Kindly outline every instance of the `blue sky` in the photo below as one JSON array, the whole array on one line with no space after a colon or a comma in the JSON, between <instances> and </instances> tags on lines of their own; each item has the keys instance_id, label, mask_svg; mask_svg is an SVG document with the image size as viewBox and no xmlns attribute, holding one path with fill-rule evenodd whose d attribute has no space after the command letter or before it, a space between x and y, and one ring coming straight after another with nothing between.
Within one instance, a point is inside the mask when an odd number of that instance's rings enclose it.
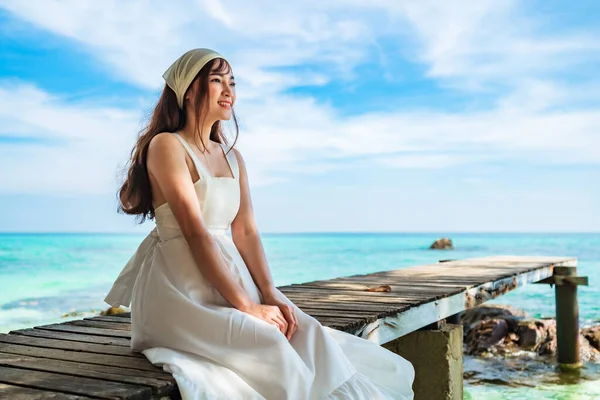
<instances>
[{"instance_id":1,"label":"blue sky","mask_svg":"<svg viewBox=\"0 0 600 400\"><path fill-rule=\"evenodd\" d=\"M60 1L32 2L0 0L0 231L63 231L140 232L150 230L152 222L137 227L131 217L116 214L116 194L123 164L163 85L161 74L183 52L194 47L216 48L232 62L238 85L236 109L240 124L239 147L248 167L256 216L262 232L347 231L418 231L449 232L472 231L600 231L600 31L598 2L580 1L567 5L557 1L430 1L406 2L341 0L292 2L242 1Z\"/></svg>"}]
</instances>

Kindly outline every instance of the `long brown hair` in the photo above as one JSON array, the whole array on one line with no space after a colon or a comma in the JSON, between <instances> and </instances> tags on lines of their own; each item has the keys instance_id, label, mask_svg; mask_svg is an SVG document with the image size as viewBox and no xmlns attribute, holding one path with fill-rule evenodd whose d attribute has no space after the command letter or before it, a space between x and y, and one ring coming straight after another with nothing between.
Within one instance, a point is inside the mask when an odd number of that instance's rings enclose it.
<instances>
[{"instance_id":1,"label":"long brown hair","mask_svg":"<svg viewBox=\"0 0 600 400\"><path fill-rule=\"evenodd\" d=\"M141 224L147 219L154 219L154 208L152 202L152 194L146 162L149 144L156 135L163 132L177 132L185 126L187 118L185 108L183 110L178 107L176 93L166 84L146 127L141 130L136 143L131 152L130 159L127 166L127 177L118 192L119 207L117 211L136 216ZM208 110L208 78L214 66L215 72L228 74L232 69L227 61L221 58L217 58L207 63L199 72L190 86L199 79L199 87L195 97L196 113L194 132L199 132L199 127L203 125L198 121L203 114L205 119L207 114L203 111ZM210 140L228 145L228 141L223 131L221 121L217 120L211 127ZM236 144L239 133L239 127L235 113L232 109L232 114L235 125L235 138L231 148ZM202 148L207 148L200 135L195 135L200 137Z\"/></svg>"}]
</instances>

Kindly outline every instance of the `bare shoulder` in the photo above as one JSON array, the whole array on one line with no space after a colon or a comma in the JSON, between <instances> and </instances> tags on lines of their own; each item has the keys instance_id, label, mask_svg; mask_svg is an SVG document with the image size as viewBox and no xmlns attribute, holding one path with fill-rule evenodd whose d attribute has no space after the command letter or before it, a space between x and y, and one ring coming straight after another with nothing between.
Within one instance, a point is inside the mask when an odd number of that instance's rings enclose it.
<instances>
[{"instance_id":1,"label":"bare shoulder","mask_svg":"<svg viewBox=\"0 0 600 400\"><path fill-rule=\"evenodd\" d=\"M146 162L150 174L156 177L160 175L175 173L182 171L187 171L185 152L181 144L174 134L168 132L164 132L158 134L152 138L149 144Z\"/></svg>"},{"instance_id":2,"label":"bare shoulder","mask_svg":"<svg viewBox=\"0 0 600 400\"><path fill-rule=\"evenodd\" d=\"M174 134L167 132L162 132L153 137L150 142L148 149L150 153L161 154L166 153L164 152L170 153L175 150L176 151L182 147L179 141Z\"/></svg>"},{"instance_id":3,"label":"bare shoulder","mask_svg":"<svg viewBox=\"0 0 600 400\"><path fill-rule=\"evenodd\" d=\"M240 165L244 166L244 160L241 153L238 149L234 147L235 148L231 148L231 150L234 154L235 155L237 160Z\"/></svg>"}]
</instances>

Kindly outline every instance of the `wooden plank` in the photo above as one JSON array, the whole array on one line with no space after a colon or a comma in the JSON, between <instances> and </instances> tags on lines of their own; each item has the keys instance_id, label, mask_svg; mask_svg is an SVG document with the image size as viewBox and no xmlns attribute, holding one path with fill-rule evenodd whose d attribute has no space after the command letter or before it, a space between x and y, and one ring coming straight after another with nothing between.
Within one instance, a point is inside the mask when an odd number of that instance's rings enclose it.
<instances>
[{"instance_id":1,"label":"wooden plank","mask_svg":"<svg viewBox=\"0 0 600 400\"><path fill-rule=\"evenodd\" d=\"M0 352L4 357L9 356L20 358L33 358L41 363L71 366L75 366L81 369L100 372L113 373L125 376L144 377L168 381L169 382L175 382L171 374L166 372L159 368L153 371L148 371L136 369L132 369L124 367L108 366L96 364L83 363L61 360L41 358Z\"/></svg>"},{"instance_id":2,"label":"wooden plank","mask_svg":"<svg viewBox=\"0 0 600 400\"><path fill-rule=\"evenodd\" d=\"M282 291L290 300L293 298L302 301L313 302L321 300L325 300L334 299L339 302L342 302L345 298L349 299L352 303L358 302L364 304L376 302L395 304L411 304L425 300L430 300L436 298L444 297L444 293L440 294L432 294L428 295L424 294L418 295L413 295L379 296L355 296L350 293L331 293L319 292L319 291L311 293L307 292L292 292Z\"/></svg>"},{"instance_id":3,"label":"wooden plank","mask_svg":"<svg viewBox=\"0 0 600 400\"><path fill-rule=\"evenodd\" d=\"M286 289L280 291L285 294L292 296L302 296L311 298L320 297L320 298L349 296L358 299L362 299L366 301L382 299L395 299L407 302L424 299L429 299L436 296L444 296L449 293L455 293L466 290L464 288L457 290L433 290L416 288L412 288L411 292L406 291L402 292L397 291L385 292L368 292L344 290L336 290L305 288Z\"/></svg>"},{"instance_id":4,"label":"wooden plank","mask_svg":"<svg viewBox=\"0 0 600 400\"><path fill-rule=\"evenodd\" d=\"M383 285L388 285L400 292L415 286L428 289L435 288L461 289L469 286L468 277L464 277L460 279L444 279L440 277L435 279L431 278L426 280L421 280L413 279L400 282L393 280L374 280L370 283L362 279L359 281L346 280L326 283L310 283L294 285L287 287L282 290L311 288L314 289L345 290L361 292L370 292L366 289L377 287ZM486 281L478 277L471 279L474 283Z\"/></svg>"},{"instance_id":5,"label":"wooden plank","mask_svg":"<svg viewBox=\"0 0 600 400\"><path fill-rule=\"evenodd\" d=\"M379 310L375 311L371 310L340 310L335 306L326 308L307 307L301 308L301 311L312 316L339 316L345 318L370 318L375 317L377 318L396 314L402 311L397 308L386 310Z\"/></svg>"},{"instance_id":6,"label":"wooden plank","mask_svg":"<svg viewBox=\"0 0 600 400\"><path fill-rule=\"evenodd\" d=\"M4 353L0 353L0 366L19 368L23 369L50 372L54 372L75 377L84 377L145 386L149 387L154 395L164 395L174 390L176 385L174 378L168 373L155 374L155 376L147 376L138 373L134 375L126 369L96 365L84 364L72 362L47 359ZM76 382L75 378L72 382Z\"/></svg>"},{"instance_id":7,"label":"wooden plank","mask_svg":"<svg viewBox=\"0 0 600 400\"><path fill-rule=\"evenodd\" d=\"M37 357L94 364L113 366L117 366L134 369L152 371L161 370L154 366L148 360L131 357L78 352L26 346L13 344L0 343L0 352Z\"/></svg>"},{"instance_id":8,"label":"wooden plank","mask_svg":"<svg viewBox=\"0 0 600 400\"><path fill-rule=\"evenodd\" d=\"M103 354L118 355L145 359L144 355L140 353L135 353L129 348L121 346L116 346L104 344L73 342L69 341L43 338L37 338L19 335L14 335L0 334L0 343L6 343L17 344L36 347L60 349L64 350Z\"/></svg>"},{"instance_id":9,"label":"wooden plank","mask_svg":"<svg viewBox=\"0 0 600 400\"><path fill-rule=\"evenodd\" d=\"M64 323L68 325L73 325L87 327L106 329L116 330L131 331L131 325L126 323L120 323L100 321L82 320L74 320Z\"/></svg>"},{"instance_id":10,"label":"wooden plank","mask_svg":"<svg viewBox=\"0 0 600 400\"><path fill-rule=\"evenodd\" d=\"M362 326L365 325L366 321L362 319L348 318L336 317L318 316L313 317L318 320L321 324L325 326L338 328L342 330L353 329L357 329Z\"/></svg>"},{"instance_id":11,"label":"wooden plank","mask_svg":"<svg viewBox=\"0 0 600 400\"><path fill-rule=\"evenodd\" d=\"M309 301L300 301L293 303L298 307L305 312L310 314L310 310L328 310L351 311L380 312L388 312L397 311L408 307L412 303L400 303L391 305L385 304L374 304L366 302L346 303L342 302L338 302L334 304L326 304Z\"/></svg>"},{"instance_id":12,"label":"wooden plank","mask_svg":"<svg viewBox=\"0 0 600 400\"><path fill-rule=\"evenodd\" d=\"M308 314L315 318L327 318L346 319L350 321L354 321L358 320L365 321L377 320L379 318L376 313L362 314L343 314L334 310L319 310Z\"/></svg>"},{"instance_id":13,"label":"wooden plank","mask_svg":"<svg viewBox=\"0 0 600 400\"><path fill-rule=\"evenodd\" d=\"M410 286L403 290L400 289L396 286L392 285L392 291L388 292L370 292L354 290L346 290L323 288L299 287L280 289L282 293L296 293L315 294L323 296L326 295L349 295L358 297L375 298L381 297L386 298L421 295L425 297L429 295L444 295L453 293L457 293L466 289L466 287L452 288L446 288L438 286L423 287L419 286Z\"/></svg>"},{"instance_id":14,"label":"wooden plank","mask_svg":"<svg viewBox=\"0 0 600 400\"><path fill-rule=\"evenodd\" d=\"M2 399L19 400L88 400L93 398L86 396L80 396L63 393L40 390L19 386L0 383L0 395L2 395Z\"/></svg>"},{"instance_id":15,"label":"wooden plank","mask_svg":"<svg viewBox=\"0 0 600 400\"><path fill-rule=\"evenodd\" d=\"M8 384L17 385L78 395L87 395L104 399L124 399L137 400L148 399L152 394L151 389L143 386L113 382L106 382L96 379L79 377L75 385L72 377L67 375L0 366L0 382Z\"/></svg>"},{"instance_id":16,"label":"wooden plank","mask_svg":"<svg viewBox=\"0 0 600 400\"><path fill-rule=\"evenodd\" d=\"M382 298L386 299L393 298L408 302L416 300L427 299L438 296L443 297L450 293L457 293L466 290L466 287L455 289L439 288L423 288L416 286L401 291L396 287L390 285L392 290L388 292L373 292L329 289L325 288L315 288L311 287L288 289L281 290L282 293L292 295L309 297L320 296L318 297L337 296L352 296L356 298L362 298L368 301L372 299Z\"/></svg>"},{"instance_id":17,"label":"wooden plank","mask_svg":"<svg viewBox=\"0 0 600 400\"><path fill-rule=\"evenodd\" d=\"M508 268L492 270L488 267L476 267L460 268L456 267L444 269L421 271L417 268L411 268L404 270L392 271L388 274L380 276L366 276L338 278L328 281L319 281L290 285L282 288L289 288L310 286L321 287L336 287L349 286L354 290L362 290L367 287L383 284L397 285L399 287L403 287L415 285L422 285L426 287L438 284L454 285L460 287L467 286L473 283L482 283L491 279L514 275L545 267L536 265L521 269Z\"/></svg>"},{"instance_id":18,"label":"wooden plank","mask_svg":"<svg viewBox=\"0 0 600 400\"><path fill-rule=\"evenodd\" d=\"M131 318L127 317L107 316L94 316L96 317L91 317L85 318L82 320L102 321L106 322L127 323L131 323Z\"/></svg>"},{"instance_id":19,"label":"wooden plank","mask_svg":"<svg viewBox=\"0 0 600 400\"><path fill-rule=\"evenodd\" d=\"M309 304L335 304L339 302L362 304L368 303L375 304L382 304L403 306L408 303L411 306L415 306L442 297L422 297L419 299L410 299L410 302L405 299L400 297L396 298L374 297L370 298L353 296L344 294L332 295L324 295L320 296L316 294L312 296L308 296L295 294L289 294L283 293L295 304L303 301Z\"/></svg>"},{"instance_id":20,"label":"wooden plank","mask_svg":"<svg viewBox=\"0 0 600 400\"><path fill-rule=\"evenodd\" d=\"M9 332L12 335L19 335L60 340L76 342L102 344L106 344L130 348L130 339L83 334L49 330L37 329L23 329Z\"/></svg>"},{"instance_id":21,"label":"wooden plank","mask_svg":"<svg viewBox=\"0 0 600 400\"><path fill-rule=\"evenodd\" d=\"M38 326L34 329L56 331L89 334L103 336L126 338L129 339L131 336L130 332L122 330L96 328L81 326L65 324L52 324L50 325Z\"/></svg>"}]
</instances>

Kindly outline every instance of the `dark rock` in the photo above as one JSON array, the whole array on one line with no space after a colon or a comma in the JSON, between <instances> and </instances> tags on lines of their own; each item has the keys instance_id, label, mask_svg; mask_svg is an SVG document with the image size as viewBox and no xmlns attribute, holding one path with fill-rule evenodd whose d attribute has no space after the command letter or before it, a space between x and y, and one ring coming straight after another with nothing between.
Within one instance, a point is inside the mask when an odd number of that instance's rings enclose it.
<instances>
[{"instance_id":1,"label":"dark rock","mask_svg":"<svg viewBox=\"0 0 600 400\"><path fill-rule=\"evenodd\" d=\"M487 351L492 347L502 342L505 337L509 334L509 330L508 325L504 319L492 319L488 320L478 321L470 330L468 335L465 341L467 354L475 354Z\"/></svg>"},{"instance_id":2,"label":"dark rock","mask_svg":"<svg viewBox=\"0 0 600 400\"><path fill-rule=\"evenodd\" d=\"M523 311L510 306L500 305L482 305L466 310L461 313L461 319L465 336L466 338L469 333L475 326L477 322L493 319L502 319L506 321L509 332L515 332L519 321L527 316Z\"/></svg>"},{"instance_id":3,"label":"dark rock","mask_svg":"<svg viewBox=\"0 0 600 400\"><path fill-rule=\"evenodd\" d=\"M600 352L581 334L579 338L580 340L580 347L581 357L582 361L587 362L600 362ZM600 328L599 326L595 328Z\"/></svg>"},{"instance_id":4,"label":"dark rock","mask_svg":"<svg viewBox=\"0 0 600 400\"><path fill-rule=\"evenodd\" d=\"M581 333L587 340L595 349L600 350L600 325L596 326L582 329Z\"/></svg>"},{"instance_id":5,"label":"dark rock","mask_svg":"<svg viewBox=\"0 0 600 400\"><path fill-rule=\"evenodd\" d=\"M579 336L580 346L580 357L583 362L600 362L600 351L594 348L586 338L582 335ZM542 343L537 352L539 355L550 356L555 357L557 353L557 343L556 336L553 336L552 338Z\"/></svg>"},{"instance_id":6,"label":"dark rock","mask_svg":"<svg viewBox=\"0 0 600 400\"><path fill-rule=\"evenodd\" d=\"M557 341L555 339L547 340L540 345L537 351L539 355L546 356L544 355L551 356L555 356L557 351Z\"/></svg>"},{"instance_id":7,"label":"dark rock","mask_svg":"<svg viewBox=\"0 0 600 400\"><path fill-rule=\"evenodd\" d=\"M431 243L430 249L444 250L453 249L453 244L451 239L447 238L441 238L436 240L432 245Z\"/></svg>"},{"instance_id":8,"label":"dark rock","mask_svg":"<svg viewBox=\"0 0 600 400\"><path fill-rule=\"evenodd\" d=\"M556 339L556 324L554 320L526 320L518 322L515 332L519 338L518 343L519 347L525 350L534 351L538 352L542 344Z\"/></svg>"},{"instance_id":9,"label":"dark rock","mask_svg":"<svg viewBox=\"0 0 600 400\"><path fill-rule=\"evenodd\" d=\"M557 328L555 319L528 319L523 311L505 305L483 305L464 311L461 315L464 334L464 351L466 355L488 355L498 356L507 362L513 359L521 359L530 355L534 357L556 357L557 351ZM600 325L581 330L580 340L581 360L585 362L600 362ZM525 350L528 352L522 354L519 350Z\"/></svg>"}]
</instances>

